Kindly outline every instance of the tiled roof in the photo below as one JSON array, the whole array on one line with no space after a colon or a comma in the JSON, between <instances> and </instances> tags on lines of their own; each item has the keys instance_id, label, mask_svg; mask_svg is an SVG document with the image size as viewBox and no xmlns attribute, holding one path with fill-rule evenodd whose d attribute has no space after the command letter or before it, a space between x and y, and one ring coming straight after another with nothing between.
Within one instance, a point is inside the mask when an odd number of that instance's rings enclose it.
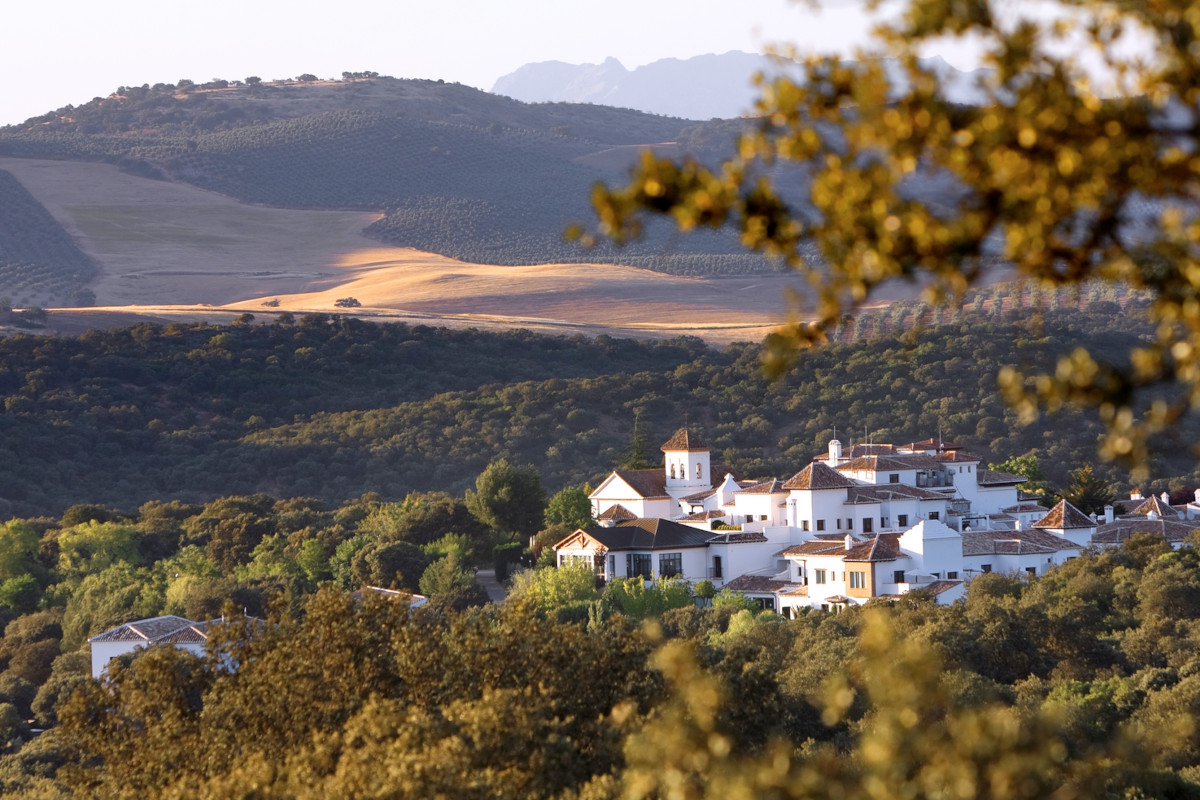
<instances>
[{"instance_id":1,"label":"tiled roof","mask_svg":"<svg viewBox=\"0 0 1200 800\"><path fill-rule=\"evenodd\" d=\"M846 550L844 540L811 540L782 550L782 556L825 555L845 554Z\"/></svg>"},{"instance_id":2,"label":"tiled roof","mask_svg":"<svg viewBox=\"0 0 1200 800\"><path fill-rule=\"evenodd\" d=\"M984 459L971 453L955 449L940 453L935 456L938 461L950 463L980 463Z\"/></svg>"},{"instance_id":3,"label":"tiled roof","mask_svg":"<svg viewBox=\"0 0 1200 800\"><path fill-rule=\"evenodd\" d=\"M859 444L850 446L847 457L852 459L864 456L890 454L895 452L895 446L891 444Z\"/></svg>"},{"instance_id":4,"label":"tiled roof","mask_svg":"<svg viewBox=\"0 0 1200 800\"><path fill-rule=\"evenodd\" d=\"M643 518L618 522L615 526L586 529L586 533L610 551L621 550L658 550L705 546L712 535L711 531L698 529L669 520L654 518Z\"/></svg>"},{"instance_id":5,"label":"tiled roof","mask_svg":"<svg viewBox=\"0 0 1200 800\"><path fill-rule=\"evenodd\" d=\"M900 555L900 551L897 534L881 534L876 536L870 541L852 546L850 550L845 551L845 560L853 562L879 562L896 560Z\"/></svg>"},{"instance_id":6,"label":"tiled roof","mask_svg":"<svg viewBox=\"0 0 1200 800\"><path fill-rule=\"evenodd\" d=\"M617 504L607 509L597 517L597 521L616 520L622 520L637 519L636 515L627 509L623 505Z\"/></svg>"},{"instance_id":7,"label":"tiled roof","mask_svg":"<svg viewBox=\"0 0 1200 800\"><path fill-rule=\"evenodd\" d=\"M1133 515L1148 515L1151 513L1157 513L1160 519L1174 520L1180 517L1179 512L1167 503L1163 503L1159 497L1152 495L1139 504L1131 513Z\"/></svg>"},{"instance_id":8,"label":"tiled roof","mask_svg":"<svg viewBox=\"0 0 1200 800\"><path fill-rule=\"evenodd\" d=\"M932 470L942 468L937 460L926 454L910 454L865 455L857 457L846 463L839 465L840 470L871 471Z\"/></svg>"},{"instance_id":9,"label":"tiled roof","mask_svg":"<svg viewBox=\"0 0 1200 800\"><path fill-rule=\"evenodd\" d=\"M1015 485L1027 481L1025 476L1001 472L981 468L976 471L977 484L981 486L996 485Z\"/></svg>"},{"instance_id":10,"label":"tiled roof","mask_svg":"<svg viewBox=\"0 0 1200 800\"><path fill-rule=\"evenodd\" d=\"M665 487L666 476L662 468L652 468L635 470L625 469L616 470L615 474L627 483L644 499L668 496Z\"/></svg>"},{"instance_id":11,"label":"tiled roof","mask_svg":"<svg viewBox=\"0 0 1200 800\"><path fill-rule=\"evenodd\" d=\"M769 576L760 575L744 574L726 584L724 588L735 592L760 594L773 593L781 589L791 586L788 582L782 581Z\"/></svg>"},{"instance_id":12,"label":"tiled roof","mask_svg":"<svg viewBox=\"0 0 1200 800\"><path fill-rule=\"evenodd\" d=\"M1041 504L1035 501L1027 501L1023 498L1020 498L1021 502L1014 506L1007 507L1001 510L1007 514L1026 513L1040 511L1044 514L1045 510Z\"/></svg>"},{"instance_id":13,"label":"tiled roof","mask_svg":"<svg viewBox=\"0 0 1200 800\"><path fill-rule=\"evenodd\" d=\"M711 489L688 495L680 498L680 502L699 503L708 498L714 495L715 492Z\"/></svg>"},{"instance_id":14,"label":"tiled roof","mask_svg":"<svg viewBox=\"0 0 1200 800\"><path fill-rule=\"evenodd\" d=\"M130 641L153 642L165 641L172 636L197 625L191 620L173 615L166 615L158 617L132 622L110 629L89 639L93 642L107 642ZM205 636L199 640L204 641Z\"/></svg>"},{"instance_id":15,"label":"tiled roof","mask_svg":"<svg viewBox=\"0 0 1200 800\"><path fill-rule=\"evenodd\" d=\"M1091 541L1096 544L1122 544L1135 534L1144 533L1160 536L1170 543L1184 542L1195 529L1194 525L1180 521L1139 519L1122 519L1099 526Z\"/></svg>"},{"instance_id":16,"label":"tiled roof","mask_svg":"<svg viewBox=\"0 0 1200 800\"><path fill-rule=\"evenodd\" d=\"M709 447L698 434L685 427L676 432L661 448L662 452L675 451L708 451Z\"/></svg>"},{"instance_id":17,"label":"tiled roof","mask_svg":"<svg viewBox=\"0 0 1200 800\"><path fill-rule=\"evenodd\" d=\"M677 521L700 522L721 518L725 516L724 512L716 510L701 511L678 518Z\"/></svg>"},{"instance_id":18,"label":"tiled roof","mask_svg":"<svg viewBox=\"0 0 1200 800\"><path fill-rule=\"evenodd\" d=\"M847 503L876 502L898 498L906 498L928 500L945 500L947 496L926 489L897 483L866 486L858 486L849 490Z\"/></svg>"},{"instance_id":19,"label":"tiled roof","mask_svg":"<svg viewBox=\"0 0 1200 800\"><path fill-rule=\"evenodd\" d=\"M782 493L787 491L783 483L777 479L773 478L769 480L757 483L743 489L738 493L755 494L765 494Z\"/></svg>"},{"instance_id":20,"label":"tiled roof","mask_svg":"<svg viewBox=\"0 0 1200 800\"><path fill-rule=\"evenodd\" d=\"M1093 520L1066 500L1062 500L1040 519L1032 524L1034 528L1065 529L1075 529L1092 528L1097 525Z\"/></svg>"},{"instance_id":21,"label":"tiled roof","mask_svg":"<svg viewBox=\"0 0 1200 800\"><path fill-rule=\"evenodd\" d=\"M835 489L855 487L859 484L836 471L822 462L814 461L783 484L786 489Z\"/></svg>"},{"instance_id":22,"label":"tiled roof","mask_svg":"<svg viewBox=\"0 0 1200 800\"><path fill-rule=\"evenodd\" d=\"M1007 555L1049 554L1063 550L1079 550L1078 545L1062 537L1041 530L1027 529L1015 531L1010 530L996 531L969 531L962 534L964 556L972 556L998 554Z\"/></svg>"},{"instance_id":23,"label":"tiled roof","mask_svg":"<svg viewBox=\"0 0 1200 800\"><path fill-rule=\"evenodd\" d=\"M916 451L917 450L956 450L961 449L959 445L945 441L939 438L934 438L930 438L919 442L914 442L908 445L908 449Z\"/></svg>"},{"instance_id":24,"label":"tiled roof","mask_svg":"<svg viewBox=\"0 0 1200 800\"><path fill-rule=\"evenodd\" d=\"M779 590L779 594L783 596L802 597L808 597L808 586L801 584L789 584L786 588Z\"/></svg>"},{"instance_id":25,"label":"tiled roof","mask_svg":"<svg viewBox=\"0 0 1200 800\"><path fill-rule=\"evenodd\" d=\"M962 581L940 580L932 583L926 586L920 587L920 590L926 592L937 595L962 585Z\"/></svg>"},{"instance_id":26,"label":"tiled roof","mask_svg":"<svg viewBox=\"0 0 1200 800\"><path fill-rule=\"evenodd\" d=\"M714 543L745 543L764 542L769 540L762 532L732 532L728 533L719 533L708 541Z\"/></svg>"}]
</instances>

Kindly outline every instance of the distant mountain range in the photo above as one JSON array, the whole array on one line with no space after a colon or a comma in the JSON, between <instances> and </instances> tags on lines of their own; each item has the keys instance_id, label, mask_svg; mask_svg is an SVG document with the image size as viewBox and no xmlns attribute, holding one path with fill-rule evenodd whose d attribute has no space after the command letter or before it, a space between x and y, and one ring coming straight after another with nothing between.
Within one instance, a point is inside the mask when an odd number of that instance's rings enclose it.
<instances>
[{"instance_id":1,"label":"distant mountain range","mask_svg":"<svg viewBox=\"0 0 1200 800\"><path fill-rule=\"evenodd\" d=\"M600 64L570 64L554 61L527 64L495 81L492 93L531 103L542 102L594 103L689 119L733 118L750 113L758 93L751 79L756 72L779 73L786 65L768 56L732 51L720 55L708 54L686 59L664 59L629 70L613 57ZM942 76L949 100L970 104L981 102L983 96L974 85L981 71L966 72L955 69L938 56L924 62ZM890 63L889 73L898 74Z\"/></svg>"}]
</instances>

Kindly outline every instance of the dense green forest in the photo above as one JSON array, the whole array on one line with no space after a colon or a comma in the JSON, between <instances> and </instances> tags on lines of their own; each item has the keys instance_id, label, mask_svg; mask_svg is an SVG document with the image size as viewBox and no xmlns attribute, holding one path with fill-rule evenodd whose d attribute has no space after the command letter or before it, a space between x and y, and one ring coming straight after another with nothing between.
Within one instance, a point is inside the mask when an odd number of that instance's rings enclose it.
<instances>
[{"instance_id":1,"label":"dense green forest","mask_svg":"<svg viewBox=\"0 0 1200 800\"><path fill-rule=\"evenodd\" d=\"M22 516L56 514L78 502L98 502L126 509L163 497L201 503L227 493L311 496L335 505L370 491L398 500L413 491L462 491L494 457L536 466L550 489L597 480L622 461L637 417L649 441L664 441L686 419L704 428L718 460L746 477L790 476L824 448L836 427L842 438L911 441L941 432L996 462L1032 453L1053 485L1065 485L1069 470L1094 461L1101 425L1092 415L1068 410L1024 428L995 394L995 374L1002 365L1034 368L1083 343L1120 353L1149 332L1136 303L1085 294L1070 308L1037 314L1029 304L1040 299L1001 288L956 315L907 303L845 323L846 342L803 352L793 370L774 382L763 377L757 343L711 349L695 338L659 342L468 331L374 324L341 317L283 315L268 324L138 326L131 329L52 338L20 336L0 341L0 512ZM1186 418L1157 444L1147 491L1178 490L1200 483L1189 444L1200 438L1196 419ZM1124 485L1124 476L1113 468L1097 465L1105 479Z\"/></svg>"},{"instance_id":2,"label":"dense green forest","mask_svg":"<svg viewBox=\"0 0 1200 800\"><path fill-rule=\"evenodd\" d=\"M816 611L788 621L727 593L696 603L691 586L618 581L598 592L589 571L551 568L519 574L503 606L436 602L420 609L370 596L360 603L330 583L314 594L305 573L287 573L289 542L371 527L367 501L325 513L306 504L232 498L202 510L159 504L146 506L137 521L83 522L84 508L37 536L28 523L10 523L0 541L23 540L15 555L50 568L49 607L11 620L0 643L0 732L9 743L0 761L0 790L11 797L502 797L506 798L727 797L1193 798L1200 796L1200 743L1194 726L1200 686L1195 674L1200 562L1194 542L1174 553L1160 539L1136 539L1120 550L1084 555L1034 580L990 573L972 580L965 601L946 608L919 594L837 614ZM131 617L161 608L208 610L223 591L238 606L269 596L266 625L229 617L204 660L166 646L114 662L104 682L92 682L82 637L118 605ZM294 531L263 537L251 563L226 578L211 554L226 528L253 528L253 521ZM139 566L147 548L168 552L170 541L189 543L151 567ZM30 742L23 715L53 727ZM371 559L354 557L351 573Z\"/></svg>"},{"instance_id":3,"label":"dense green forest","mask_svg":"<svg viewBox=\"0 0 1200 800\"><path fill-rule=\"evenodd\" d=\"M124 87L114 95L0 130L0 155L113 162L138 175L186 182L249 202L292 208L381 210L386 215L366 232L394 245L409 246L474 262L508 265L579 261L619 262L683 275L737 274L775 269L764 257L744 252L732 231L680 238L667 225L652 231L645 240L620 250L608 244L587 250L563 237L568 225L590 218L589 192L596 181L619 181L631 154L608 159L604 154L622 146L671 142L696 123L600 106L559 104L528 105L461 86L375 77L335 83L212 88Z\"/></svg>"}]
</instances>

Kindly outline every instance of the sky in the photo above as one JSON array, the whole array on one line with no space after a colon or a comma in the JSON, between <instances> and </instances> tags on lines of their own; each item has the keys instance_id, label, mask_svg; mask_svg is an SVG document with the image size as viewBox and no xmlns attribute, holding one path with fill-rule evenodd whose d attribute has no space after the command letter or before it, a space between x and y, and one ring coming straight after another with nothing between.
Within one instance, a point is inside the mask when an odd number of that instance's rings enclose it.
<instances>
[{"instance_id":1,"label":"sky","mask_svg":"<svg viewBox=\"0 0 1200 800\"><path fill-rule=\"evenodd\" d=\"M595 64L614 56L629 70L655 60L740 50L758 53L771 44L792 43L805 52L849 52L866 38L870 26L861 0L827 0L821 13L789 0L377 0L314 3L307 0L213 0L203 3L164 3L159 0L62 0L56 3L24 1L6 5L0 37L0 126L112 93L119 86L258 77L269 80L308 73L333 78L345 71L372 71L400 78L442 79L490 90L496 79L527 63L552 60ZM947 59L961 68L972 67L946 52Z\"/></svg>"}]
</instances>

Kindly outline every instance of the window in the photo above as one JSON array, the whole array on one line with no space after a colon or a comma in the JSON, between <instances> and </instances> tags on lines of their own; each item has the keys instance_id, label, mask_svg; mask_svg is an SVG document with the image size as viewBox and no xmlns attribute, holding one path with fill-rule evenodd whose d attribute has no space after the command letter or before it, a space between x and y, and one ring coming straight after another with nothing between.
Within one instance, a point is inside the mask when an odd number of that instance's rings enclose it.
<instances>
[{"instance_id":1,"label":"window","mask_svg":"<svg viewBox=\"0 0 1200 800\"><path fill-rule=\"evenodd\" d=\"M894 474L889 474L889 483L895 484L899 483L900 475L892 473Z\"/></svg>"},{"instance_id":2,"label":"window","mask_svg":"<svg viewBox=\"0 0 1200 800\"><path fill-rule=\"evenodd\" d=\"M1027 567L1026 572L1031 576L1037 576L1037 571L1036 567Z\"/></svg>"},{"instance_id":3,"label":"window","mask_svg":"<svg viewBox=\"0 0 1200 800\"><path fill-rule=\"evenodd\" d=\"M648 554L627 554L626 558L627 562L627 577L632 577L639 576L647 580L652 577L652 567L651 556Z\"/></svg>"},{"instance_id":4,"label":"window","mask_svg":"<svg viewBox=\"0 0 1200 800\"><path fill-rule=\"evenodd\" d=\"M723 577L722 557L718 556L713 556L712 577L718 579L722 579Z\"/></svg>"},{"instance_id":5,"label":"window","mask_svg":"<svg viewBox=\"0 0 1200 800\"><path fill-rule=\"evenodd\" d=\"M697 461L696 465L695 476L698 480L702 477L702 472L701 463Z\"/></svg>"},{"instance_id":6,"label":"window","mask_svg":"<svg viewBox=\"0 0 1200 800\"><path fill-rule=\"evenodd\" d=\"M759 516L760 521L766 521L769 517L765 514L763 514Z\"/></svg>"},{"instance_id":7,"label":"window","mask_svg":"<svg viewBox=\"0 0 1200 800\"><path fill-rule=\"evenodd\" d=\"M607 577L611 580L615 576L616 568L616 559L615 555L610 554L608 558L608 573Z\"/></svg>"},{"instance_id":8,"label":"window","mask_svg":"<svg viewBox=\"0 0 1200 800\"><path fill-rule=\"evenodd\" d=\"M849 584L850 588L854 588L861 589L866 588L866 575L865 571L851 571L849 574Z\"/></svg>"},{"instance_id":9,"label":"window","mask_svg":"<svg viewBox=\"0 0 1200 800\"><path fill-rule=\"evenodd\" d=\"M801 524L803 532L804 531L808 531L809 529L809 521L807 520L803 520Z\"/></svg>"},{"instance_id":10,"label":"window","mask_svg":"<svg viewBox=\"0 0 1200 800\"><path fill-rule=\"evenodd\" d=\"M682 553L665 553L660 555L659 560L659 573L660 577L668 578L681 575L682 571Z\"/></svg>"},{"instance_id":11,"label":"window","mask_svg":"<svg viewBox=\"0 0 1200 800\"><path fill-rule=\"evenodd\" d=\"M676 468L674 464L672 464L670 468L670 475L671 479L676 479Z\"/></svg>"},{"instance_id":12,"label":"window","mask_svg":"<svg viewBox=\"0 0 1200 800\"><path fill-rule=\"evenodd\" d=\"M893 582L897 583L901 583L905 582L905 570L895 570L893 574Z\"/></svg>"},{"instance_id":13,"label":"window","mask_svg":"<svg viewBox=\"0 0 1200 800\"><path fill-rule=\"evenodd\" d=\"M992 570L992 564L981 564L981 573L990 573Z\"/></svg>"},{"instance_id":14,"label":"window","mask_svg":"<svg viewBox=\"0 0 1200 800\"><path fill-rule=\"evenodd\" d=\"M766 598L760 597L758 598L750 598L752 602L757 603L762 610L766 610L775 611L774 597L771 597Z\"/></svg>"},{"instance_id":15,"label":"window","mask_svg":"<svg viewBox=\"0 0 1200 800\"><path fill-rule=\"evenodd\" d=\"M881 517L881 529L885 529L889 527L889 518L885 517Z\"/></svg>"},{"instance_id":16,"label":"window","mask_svg":"<svg viewBox=\"0 0 1200 800\"><path fill-rule=\"evenodd\" d=\"M898 526L903 527L908 527L908 514L899 514L897 518L898 522Z\"/></svg>"},{"instance_id":17,"label":"window","mask_svg":"<svg viewBox=\"0 0 1200 800\"><path fill-rule=\"evenodd\" d=\"M817 569L813 571L813 575L814 583L819 584L826 584L826 570L822 569Z\"/></svg>"},{"instance_id":18,"label":"window","mask_svg":"<svg viewBox=\"0 0 1200 800\"><path fill-rule=\"evenodd\" d=\"M862 522L862 529L863 533L869 533L873 532L873 518L864 518Z\"/></svg>"},{"instance_id":19,"label":"window","mask_svg":"<svg viewBox=\"0 0 1200 800\"><path fill-rule=\"evenodd\" d=\"M848 518L846 522L846 527L850 530L854 530L854 522L852 518Z\"/></svg>"},{"instance_id":20,"label":"window","mask_svg":"<svg viewBox=\"0 0 1200 800\"><path fill-rule=\"evenodd\" d=\"M839 531L842 527L842 522L841 518L837 518L836 523L837 528Z\"/></svg>"},{"instance_id":21,"label":"window","mask_svg":"<svg viewBox=\"0 0 1200 800\"><path fill-rule=\"evenodd\" d=\"M933 572L932 575L933 578L938 579L940 580L941 576L941 572Z\"/></svg>"},{"instance_id":22,"label":"window","mask_svg":"<svg viewBox=\"0 0 1200 800\"><path fill-rule=\"evenodd\" d=\"M816 521L816 531L825 531L825 520L821 519Z\"/></svg>"},{"instance_id":23,"label":"window","mask_svg":"<svg viewBox=\"0 0 1200 800\"><path fill-rule=\"evenodd\" d=\"M958 580L958 571L947 571L947 579L952 580Z\"/></svg>"},{"instance_id":24,"label":"window","mask_svg":"<svg viewBox=\"0 0 1200 800\"><path fill-rule=\"evenodd\" d=\"M939 520L940 512L936 511L930 511L929 514L929 520Z\"/></svg>"},{"instance_id":25,"label":"window","mask_svg":"<svg viewBox=\"0 0 1200 800\"><path fill-rule=\"evenodd\" d=\"M754 515L752 514L746 514L745 517L745 522L749 523L754 521Z\"/></svg>"}]
</instances>

